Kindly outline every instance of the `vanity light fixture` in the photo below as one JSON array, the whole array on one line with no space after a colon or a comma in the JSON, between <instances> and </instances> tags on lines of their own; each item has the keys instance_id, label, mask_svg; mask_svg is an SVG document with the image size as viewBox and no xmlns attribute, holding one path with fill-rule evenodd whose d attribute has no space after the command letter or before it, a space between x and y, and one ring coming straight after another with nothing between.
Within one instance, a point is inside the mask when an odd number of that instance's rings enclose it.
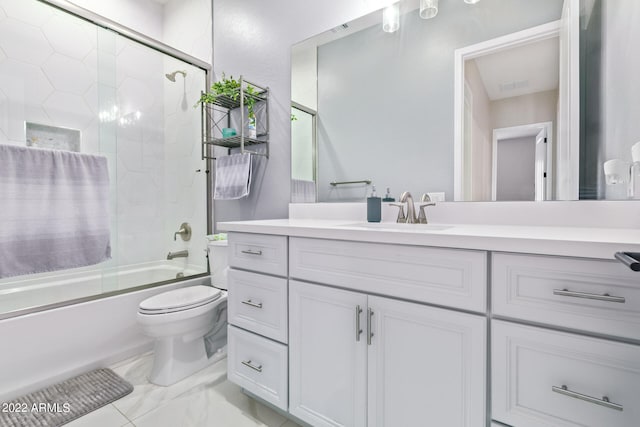
<instances>
[{"instance_id":1,"label":"vanity light fixture","mask_svg":"<svg viewBox=\"0 0 640 427\"><path fill-rule=\"evenodd\" d=\"M383 9L383 31L390 33L397 31L399 28L399 20L400 16L399 9L399 1Z\"/></svg>"},{"instance_id":2,"label":"vanity light fixture","mask_svg":"<svg viewBox=\"0 0 640 427\"><path fill-rule=\"evenodd\" d=\"M420 10L419 14L422 19L428 19L432 18L436 16L438 12L438 0L420 0Z\"/></svg>"},{"instance_id":3,"label":"vanity light fixture","mask_svg":"<svg viewBox=\"0 0 640 427\"><path fill-rule=\"evenodd\" d=\"M475 4L479 2L481 0L464 0L465 3L470 4Z\"/></svg>"}]
</instances>

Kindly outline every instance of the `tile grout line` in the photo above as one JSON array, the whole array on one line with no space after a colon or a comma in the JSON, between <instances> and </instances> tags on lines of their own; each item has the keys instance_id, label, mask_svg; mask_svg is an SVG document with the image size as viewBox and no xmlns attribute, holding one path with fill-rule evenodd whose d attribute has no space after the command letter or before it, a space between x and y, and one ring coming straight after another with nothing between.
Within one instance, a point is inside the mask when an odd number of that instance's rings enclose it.
<instances>
[{"instance_id":1,"label":"tile grout line","mask_svg":"<svg viewBox=\"0 0 640 427\"><path fill-rule=\"evenodd\" d=\"M128 424L132 424L132 420L127 417L124 413L117 408L114 403L109 404L128 421L128 423L123 425L123 426L127 426Z\"/></svg>"}]
</instances>

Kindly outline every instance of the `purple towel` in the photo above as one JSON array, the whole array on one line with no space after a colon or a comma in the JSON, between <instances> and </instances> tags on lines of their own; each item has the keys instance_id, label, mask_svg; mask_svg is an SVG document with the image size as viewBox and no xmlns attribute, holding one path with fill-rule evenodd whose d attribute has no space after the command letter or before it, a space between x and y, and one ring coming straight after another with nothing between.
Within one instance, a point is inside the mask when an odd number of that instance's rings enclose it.
<instances>
[{"instance_id":1,"label":"purple towel","mask_svg":"<svg viewBox=\"0 0 640 427\"><path fill-rule=\"evenodd\" d=\"M0 278L72 268L96 264L111 258L109 222L109 183L107 159L102 156L61 151L0 144L0 236Z\"/></svg>"}]
</instances>

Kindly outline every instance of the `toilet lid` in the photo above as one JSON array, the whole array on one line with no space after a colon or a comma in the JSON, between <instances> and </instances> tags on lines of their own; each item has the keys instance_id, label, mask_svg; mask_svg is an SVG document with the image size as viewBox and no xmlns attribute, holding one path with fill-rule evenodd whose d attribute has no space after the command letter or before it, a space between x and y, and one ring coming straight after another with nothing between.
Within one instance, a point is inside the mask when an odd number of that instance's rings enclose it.
<instances>
[{"instance_id":1,"label":"toilet lid","mask_svg":"<svg viewBox=\"0 0 640 427\"><path fill-rule=\"evenodd\" d=\"M184 310L200 306L216 300L220 298L221 290L210 286L198 285L177 289L159 294L142 301L139 306L139 312L155 313Z\"/></svg>"}]
</instances>

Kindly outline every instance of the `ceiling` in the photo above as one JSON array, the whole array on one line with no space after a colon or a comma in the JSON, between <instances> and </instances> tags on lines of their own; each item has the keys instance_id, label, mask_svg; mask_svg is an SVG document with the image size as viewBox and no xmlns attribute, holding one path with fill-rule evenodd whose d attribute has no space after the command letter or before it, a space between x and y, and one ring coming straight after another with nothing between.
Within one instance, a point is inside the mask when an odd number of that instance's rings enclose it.
<instances>
[{"instance_id":1,"label":"ceiling","mask_svg":"<svg viewBox=\"0 0 640 427\"><path fill-rule=\"evenodd\" d=\"M557 89L559 80L559 37L548 39L512 48L474 59L476 63L490 101Z\"/></svg>"}]
</instances>

